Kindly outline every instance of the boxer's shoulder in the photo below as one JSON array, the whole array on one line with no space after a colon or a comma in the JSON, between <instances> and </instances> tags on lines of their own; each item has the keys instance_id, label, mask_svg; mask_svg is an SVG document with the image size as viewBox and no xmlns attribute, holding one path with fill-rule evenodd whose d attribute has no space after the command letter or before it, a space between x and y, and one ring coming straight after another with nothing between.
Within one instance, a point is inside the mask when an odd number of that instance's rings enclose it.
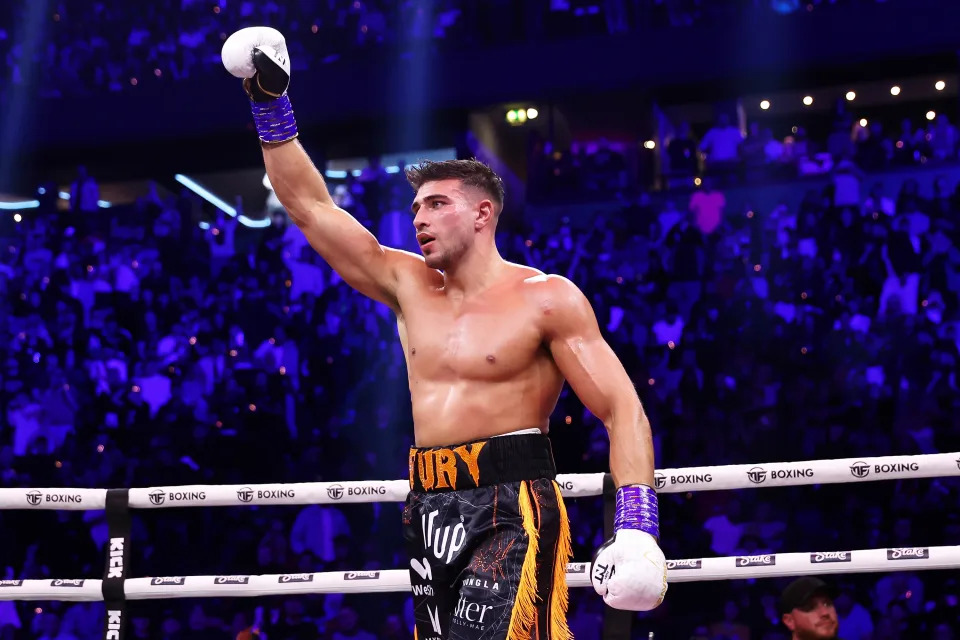
<instances>
[{"instance_id":1,"label":"boxer's shoulder","mask_svg":"<svg viewBox=\"0 0 960 640\"><path fill-rule=\"evenodd\" d=\"M587 302L585 296L577 286L566 277L554 274L538 273L525 278L522 283L525 295L539 306L545 314L567 308L575 307Z\"/></svg>"}]
</instances>

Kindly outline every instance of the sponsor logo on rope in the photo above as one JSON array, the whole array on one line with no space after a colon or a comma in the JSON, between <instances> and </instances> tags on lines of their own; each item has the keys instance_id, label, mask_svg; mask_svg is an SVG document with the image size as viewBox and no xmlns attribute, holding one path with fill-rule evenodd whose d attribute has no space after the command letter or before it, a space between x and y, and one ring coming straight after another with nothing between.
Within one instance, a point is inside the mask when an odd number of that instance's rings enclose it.
<instances>
[{"instance_id":1,"label":"sponsor logo on rope","mask_svg":"<svg viewBox=\"0 0 960 640\"><path fill-rule=\"evenodd\" d=\"M38 506L45 502L53 504L82 504L82 496L78 494L71 494L45 493L39 490L31 490L25 495L27 503L31 506Z\"/></svg>"},{"instance_id":2,"label":"sponsor logo on rope","mask_svg":"<svg viewBox=\"0 0 960 640\"><path fill-rule=\"evenodd\" d=\"M457 625L480 631L485 629L486 622L485 617L489 611L495 607L489 605L476 603L469 600L465 596L460 596L459 600L454 610L451 622Z\"/></svg>"},{"instance_id":3,"label":"sponsor logo on rope","mask_svg":"<svg viewBox=\"0 0 960 640\"><path fill-rule=\"evenodd\" d=\"M705 484L712 483L713 479L711 474L707 473L708 474L701 474L673 475L669 476L669 481L671 485L692 484L700 483Z\"/></svg>"},{"instance_id":4,"label":"sponsor logo on rope","mask_svg":"<svg viewBox=\"0 0 960 640\"><path fill-rule=\"evenodd\" d=\"M354 572L349 572L344 575L344 581L363 580L378 580L380 576L380 571L356 571Z\"/></svg>"},{"instance_id":5,"label":"sponsor logo on rope","mask_svg":"<svg viewBox=\"0 0 960 640\"><path fill-rule=\"evenodd\" d=\"M109 564L107 578L110 579L115 578L122 579L124 567L123 561L124 543L125 541L123 537L115 537L110 539L109 560Z\"/></svg>"},{"instance_id":6,"label":"sponsor logo on rope","mask_svg":"<svg viewBox=\"0 0 960 640\"><path fill-rule=\"evenodd\" d=\"M956 463L959 471L960 469L960 459L959 457L956 461Z\"/></svg>"},{"instance_id":7,"label":"sponsor logo on rope","mask_svg":"<svg viewBox=\"0 0 960 640\"><path fill-rule=\"evenodd\" d=\"M862 479L868 477L870 470L870 465L862 461L858 461L850 466L850 471L853 476L857 478Z\"/></svg>"},{"instance_id":8,"label":"sponsor logo on rope","mask_svg":"<svg viewBox=\"0 0 960 640\"><path fill-rule=\"evenodd\" d=\"M877 474L915 472L919 470L919 463L915 462L910 462L908 463L891 463L874 465L873 472Z\"/></svg>"},{"instance_id":9,"label":"sponsor logo on rope","mask_svg":"<svg viewBox=\"0 0 960 640\"><path fill-rule=\"evenodd\" d=\"M122 625L122 611L118 610L107 610L107 627L106 640L120 640L120 632Z\"/></svg>"},{"instance_id":10,"label":"sponsor logo on rope","mask_svg":"<svg viewBox=\"0 0 960 640\"><path fill-rule=\"evenodd\" d=\"M56 579L51 581L50 585L53 587L65 587L78 588L82 587L85 581L84 579Z\"/></svg>"},{"instance_id":11,"label":"sponsor logo on rope","mask_svg":"<svg viewBox=\"0 0 960 640\"><path fill-rule=\"evenodd\" d=\"M665 476L659 472L655 472L654 476L655 484L655 489L661 489L666 486L667 480Z\"/></svg>"},{"instance_id":12,"label":"sponsor logo on rope","mask_svg":"<svg viewBox=\"0 0 960 640\"><path fill-rule=\"evenodd\" d=\"M775 554L763 554L765 555L743 556L736 557L736 566L739 567L766 566L772 566L776 565L776 558Z\"/></svg>"},{"instance_id":13,"label":"sponsor logo on rope","mask_svg":"<svg viewBox=\"0 0 960 640\"><path fill-rule=\"evenodd\" d=\"M920 548L887 548L887 560L902 560L925 559L929 559L929 548L924 547Z\"/></svg>"},{"instance_id":14,"label":"sponsor logo on rope","mask_svg":"<svg viewBox=\"0 0 960 640\"><path fill-rule=\"evenodd\" d=\"M565 491L572 491L574 488L574 482L571 480L565 480L562 482L558 482L558 486Z\"/></svg>"},{"instance_id":15,"label":"sponsor logo on rope","mask_svg":"<svg viewBox=\"0 0 960 640\"><path fill-rule=\"evenodd\" d=\"M0 579L0 588L7 587L18 587L22 586L23 580L19 579Z\"/></svg>"},{"instance_id":16,"label":"sponsor logo on rope","mask_svg":"<svg viewBox=\"0 0 960 640\"><path fill-rule=\"evenodd\" d=\"M386 487L383 485L377 485L375 486L353 487L348 487L346 492L347 496L357 496L380 495L386 495Z\"/></svg>"},{"instance_id":17,"label":"sponsor logo on rope","mask_svg":"<svg viewBox=\"0 0 960 640\"><path fill-rule=\"evenodd\" d=\"M582 574L587 572L588 563L569 563L567 566L567 574Z\"/></svg>"},{"instance_id":18,"label":"sponsor logo on rope","mask_svg":"<svg viewBox=\"0 0 960 640\"><path fill-rule=\"evenodd\" d=\"M278 577L278 583L285 583L298 582L302 583L309 582L313 582L314 578L314 575L309 573L301 573L297 574L285 574Z\"/></svg>"},{"instance_id":19,"label":"sponsor logo on rope","mask_svg":"<svg viewBox=\"0 0 960 640\"><path fill-rule=\"evenodd\" d=\"M185 577L171 576L173 577L157 577L151 578L150 585L153 586L165 586L169 585L182 586L185 584Z\"/></svg>"},{"instance_id":20,"label":"sponsor logo on rope","mask_svg":"<svg viewBox=\"0 0 960 640\"><path fill-rule=\"evenodd\" d=\"M810 562L813 564L847 562L852 562L852 553L847 551L842 551L840 552L818 552L810 554Z\"/></svg>"},{"instance_id":21,"label":"sponsor logo on rope","mask_svg":"<svg viewBox=\"0 0 960 640\"><path fill-rule=\"evenodd\" d=\"M217 576L214 581L215 585L234 584L240 584L247 585L250 581L250 576Z\"/></svg>"},{"instance_id":22,"label":"sponsor logo on rope","mask_svg":"<svg viewBox=\"0 0 960 640\"><path fill-rule=\"evenodd\" d=\"M260 489L254 490L249 487L244 487L237 491L238 499L242 502L251 502L254 498L258 500L275 500L292 499L296 497L295 489L269 490Z\"/></svg>"},{"instance_id":23,"label":"sponsor logo on rope","mask_svg":"<svg viewBox=\"0 0 960 640\"><path fill-rule=\"evenodd\" d=\"M344 490L342 486L338 484L334 484L327 488L327 494L330 499L335 500L340 500L344 494Z\"/></svg>"},{"instance_id":24,"label":"sponsor logo on rope","mask_svg":"<svg viewBox=\"0 0 960 640\"><path fill-rule=\"evenodd\" d=\"M805 478L814 478L814 472L812 468L801 468L799 469L775 469L769 472L769 481ZM747 476L750 481L755 484L763 484L767 479L768 471L761 467L755 467L747 471Z\"/></svg>"},{"instance_id":25,"label":"sponsor logo on rope","mask_svg":"<svg viewBox=\"0 0 960 640\"><path fill-rule=\"evenodd\" d=\"M684 560L667 560L666 565L668 570L698 570L702 569L702 559L686 559Z\"/></svg>"},{"instance_id":26,"label":"sponsor logo on rope","mask_svg":"<svg viewBox=\"0 0 960 640\"><path fill-rule=\"evenodd\" d=\"M171 503L179 502L198 501L206 500L206 494L204 491L194 492L181 492L175 491L167 492L158 488L148 494L151 503L158 506L162 505L168 501Z\"/></svg>"}]
</instances>

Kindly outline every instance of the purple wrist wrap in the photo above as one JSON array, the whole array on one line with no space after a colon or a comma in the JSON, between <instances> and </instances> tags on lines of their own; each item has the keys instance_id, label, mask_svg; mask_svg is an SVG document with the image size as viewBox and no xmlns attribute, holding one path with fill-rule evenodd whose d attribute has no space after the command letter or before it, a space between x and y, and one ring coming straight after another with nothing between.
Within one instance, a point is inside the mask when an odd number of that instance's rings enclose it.
<instances>
[{"instance_id":1,"label":"purple wrist wrap","mask_svg":"<svg viewBox=\"0 0 960 640\"><path fill-rule=\"evenodd\" d=\"M614 530L628 529L639 530L647 533L659 540L659 521L658 504L656 492L650 487L645 485L629 485L618 488L616 495L616 506L614 522Z\"/></svg>"},{"instance_id":2,"label":"purple wrist wrap","mask_svg":"<svg viewBox=\"0 0 960 640\"><path fill-rule=\"evenodd\" d=\"M288 96L284 95L276 99L265 102L250 101L254 120L260 139L265 142L272 143L284 142L297 137L298 133L292 107Z\"/></svg>"}]
</instances>

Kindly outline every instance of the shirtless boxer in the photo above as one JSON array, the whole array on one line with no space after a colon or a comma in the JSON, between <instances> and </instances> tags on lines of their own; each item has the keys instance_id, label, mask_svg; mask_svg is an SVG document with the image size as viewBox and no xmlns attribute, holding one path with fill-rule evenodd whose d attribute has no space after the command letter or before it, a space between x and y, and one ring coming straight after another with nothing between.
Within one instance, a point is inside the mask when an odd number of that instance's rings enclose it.
<instances>
[{"instance_id":1,"label":"shirtless boxer","mask_svg":"<svg viewBox=\"0 0 960 640\"><path fill-rule=\"evenodd\" d=\"M660 604L667 589L665 559L658 545L657 499L653 487L654 459L650 427L628 375L602 336L589 302L571 281L502 260L493 238L503 203L502 181L485 165L469 160L424 163L406 173L416 193L412 208L422 256L381 246L373 235L333 202L323 179L297 140L296 123L287 93L290 65L283 36L272 28L254 27L232 34L221 53L227 70L244 80L260 139L267 173L279 199L311 245L351 287L394 310L407 364L417 445L409 453L411 489L403 513L403 529L409 552L416 621L415 637L499 640L568 639L565 567L570 555L570 534L547 433L550 417L566 379L587 408L604 422L610 437L610 468L617 486L615 534L596 554L591 577L596 590L612 608L650 611Z\"/></svg>"}]
</instances>

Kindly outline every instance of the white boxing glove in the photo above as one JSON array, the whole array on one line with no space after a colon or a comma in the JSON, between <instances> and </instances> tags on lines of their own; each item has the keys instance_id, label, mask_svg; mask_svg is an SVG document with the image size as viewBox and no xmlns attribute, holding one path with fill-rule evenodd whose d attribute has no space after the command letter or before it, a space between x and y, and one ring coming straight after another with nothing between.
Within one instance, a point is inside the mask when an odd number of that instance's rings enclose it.
<instances>
[{"instance_id":1,"label":"white boxing glove","mask_svg":"<svg viewBox=\"0 0 960 640\"><path fill-rule=\"evenodd\" d=\"M649 611L660 605L667 590L667 577L665 557L654 537L640 530L622 529L600 548L594 560L591 577L594 588L608 606L617 609L633 611Z\"/></svg>"},{"instance_id":2,"label":"white boxing glove","mask_svg":"<svg viewBox=\"0 0 960 640\"><path fill-rule=\"evenodd\" d=\"M282 143L296 138L298 134L292 107L286 93L289 86L291 66L284 37L279 31L268 27L250 27L235 32L224 43L221 54L223 65L233 76L244 79L244 88L252 102L251 106L256 127L262 141L270 143Z\"/></svg>"},{"instance_id":3,"label":"white boxing glove","mask_svg":"<svg viewBox=\"0 0 960 640\"><path fill-rule=\"evenodd\" d=\"M242 79L251 78L259 71L254 62L254 52L259 50L273 57L289 77L290 71L290 63L286 43L282 34L275 29L268 27L248 27L240 30L232 34L224 43L221 54L222 61L226 69L234 76Z\"/></svg>"}]
</instances>

